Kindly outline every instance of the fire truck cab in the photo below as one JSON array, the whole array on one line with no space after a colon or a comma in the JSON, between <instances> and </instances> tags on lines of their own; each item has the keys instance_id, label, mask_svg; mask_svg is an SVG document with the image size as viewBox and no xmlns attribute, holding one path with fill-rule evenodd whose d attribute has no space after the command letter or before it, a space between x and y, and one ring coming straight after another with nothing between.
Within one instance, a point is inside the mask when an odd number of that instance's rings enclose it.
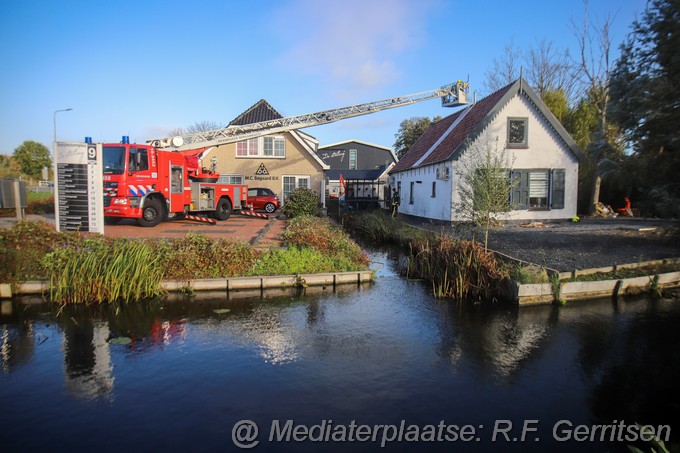
<instances>
[{"instance_id":1,"label":"fire truck cab","mask_svg":"<svg viewBox=\"0 0 680 453\"><path fill-rule=\"evenodd\" d=\"M198 155L202 149L186 153L160 150L151 145L131 144L126 136L120 143L103 144L104 215L106 224L116 223L123 218L135 218L140 226L151 227L171 218L179 218L191 213L206 213L218 220L228 220L233 209L240 209L247 205L247 185L218 184L220 175L202 166Z\"/></svg>"}]
</instances>

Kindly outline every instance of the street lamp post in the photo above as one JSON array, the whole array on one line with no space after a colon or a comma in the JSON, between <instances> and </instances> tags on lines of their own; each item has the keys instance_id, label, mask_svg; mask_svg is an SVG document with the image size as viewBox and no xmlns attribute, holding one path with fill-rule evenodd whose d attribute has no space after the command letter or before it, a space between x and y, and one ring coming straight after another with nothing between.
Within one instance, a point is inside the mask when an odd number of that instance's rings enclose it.
<instances>
[{"instance_id":1,"label":"street lamp post","mask_svg":"<svg viewBox=\"0 0 680 453\"><path fill-rule=\"evenodd\" d=\"M54 111L53 117L54 133L54 142L55 144L57 140L56 123L56 116L58 112L64 112L74 110L71 108L66 108L68 109L63 109Z\"/></svg>"}]
</instances>

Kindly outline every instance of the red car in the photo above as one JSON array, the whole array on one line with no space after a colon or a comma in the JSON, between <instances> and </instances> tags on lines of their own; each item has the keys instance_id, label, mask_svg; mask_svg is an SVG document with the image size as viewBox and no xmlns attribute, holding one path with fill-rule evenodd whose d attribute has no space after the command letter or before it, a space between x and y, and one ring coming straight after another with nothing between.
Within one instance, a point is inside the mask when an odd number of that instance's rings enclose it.
<instances>
[{"instance_id":1,"label":"red car","mask_svg":"<svg viewBox=\"0 0 680 453\"><path fill-rule=\"evenodd\" d=\"M280 205L278 196L270 189L266 188L248 188L248 202L252 204L255 210L263 210L269 213L273 213L278 209Z\"/></svg>"}]
</instances>

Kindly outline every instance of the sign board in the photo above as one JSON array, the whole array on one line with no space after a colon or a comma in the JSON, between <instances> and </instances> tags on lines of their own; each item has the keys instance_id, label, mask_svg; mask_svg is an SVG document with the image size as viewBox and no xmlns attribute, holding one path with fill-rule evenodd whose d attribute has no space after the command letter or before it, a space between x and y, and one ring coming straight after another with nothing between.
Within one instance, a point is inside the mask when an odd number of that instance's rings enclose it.
<instances>
[{"instance_id":1,"label":"sign board","mask_svg":"<svg viewBox=\"0 0 680 453\"><path fill-rule=\"evenodd\" d=\"M55 166L54 170L56 183L55 192L55 212L57 231L76 231L100 233L104 234L103 178L102 145L98 144L74 142L56 142L54 146L55 152Z\"/></svg>"}]
</instances>

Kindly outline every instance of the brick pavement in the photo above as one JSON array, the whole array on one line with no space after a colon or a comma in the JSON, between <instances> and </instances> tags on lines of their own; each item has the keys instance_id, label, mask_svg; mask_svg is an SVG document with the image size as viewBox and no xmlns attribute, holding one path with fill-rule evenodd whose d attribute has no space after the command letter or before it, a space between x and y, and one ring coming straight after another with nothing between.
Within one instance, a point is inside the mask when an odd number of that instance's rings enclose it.
<instances>
[{"instance_id":1,"label":"brick pavement","mask_svg":"<svg viewBox=\"0 0 680 453\"><path fill-rule=\"evenodd\" d=\"M281 247L280 235L285 228L286 221L277 219L273 217L266 219L233 214L227 221L219 221L215 224L211 224L188 220L175 220L167 222L163 222L156 227L146 228L138 226L134 220L128 219L122 220L118 225L105 225L105 236L114 237L162 238L182 238L188 233L198 233L213 238L224 238L232 240L248 242L260 248ZM34 221L40 220L53 224L55 223L54 215L29 215L26 219ZM0 217L0 227L9 227L17 222L13 217Z\"/></svg>"}]
</instances>

